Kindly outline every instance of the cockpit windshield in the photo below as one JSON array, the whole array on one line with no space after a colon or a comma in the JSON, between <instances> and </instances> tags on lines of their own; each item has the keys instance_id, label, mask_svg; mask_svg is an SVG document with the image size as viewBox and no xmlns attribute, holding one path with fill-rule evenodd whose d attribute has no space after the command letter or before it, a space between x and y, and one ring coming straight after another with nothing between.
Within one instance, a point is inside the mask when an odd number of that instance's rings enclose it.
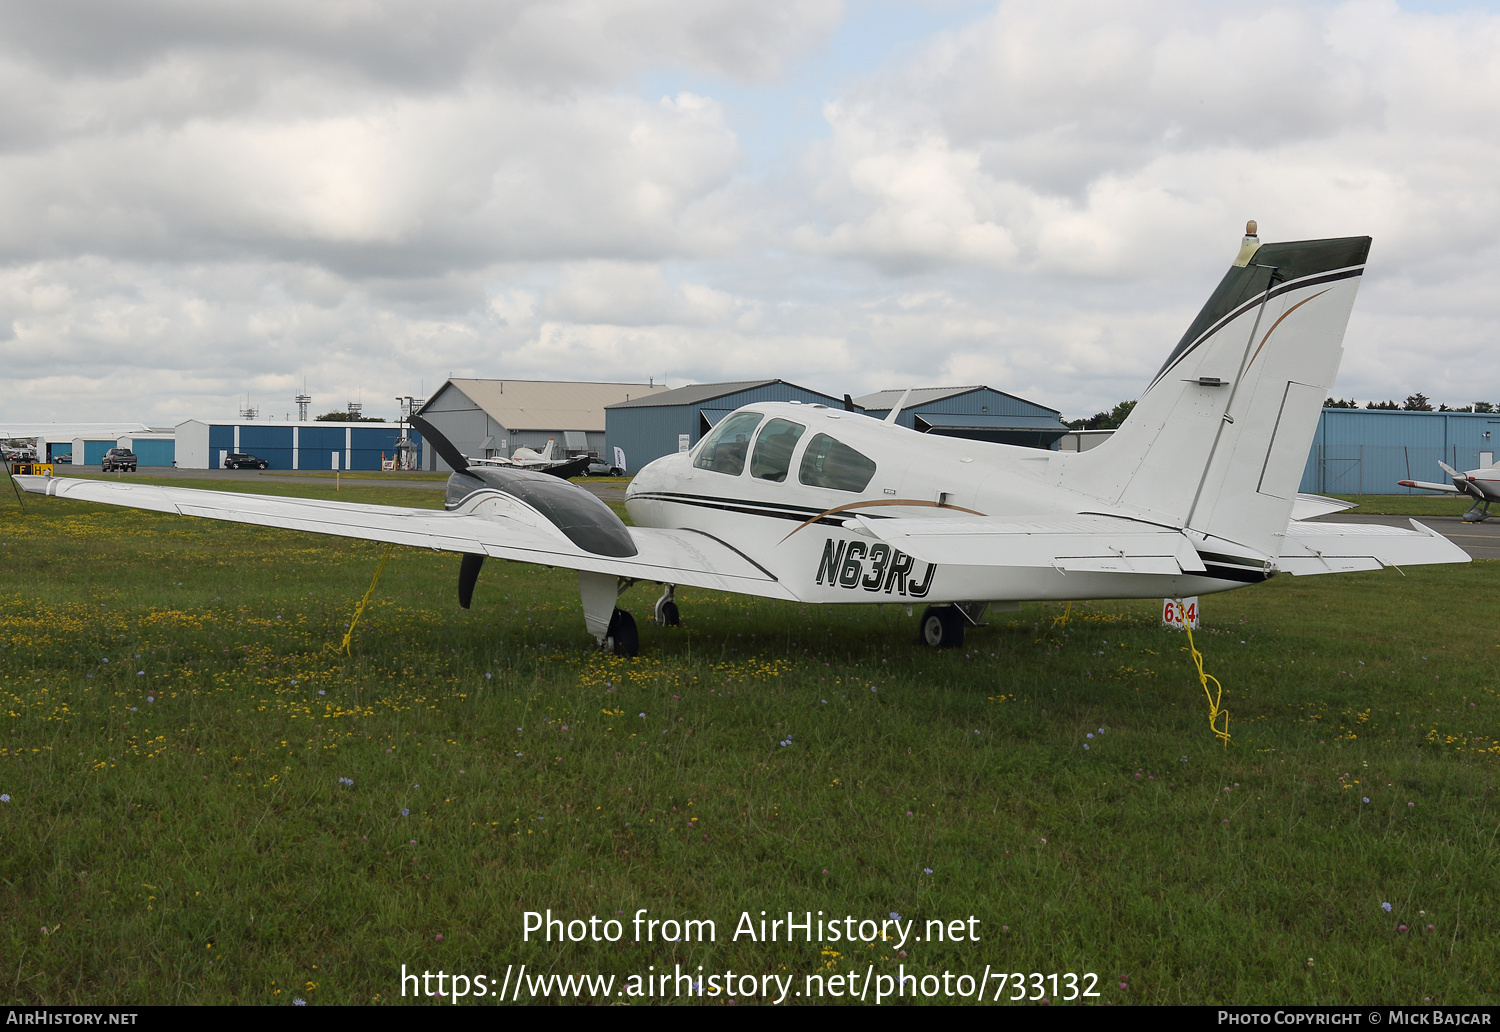
<instances>
[{"instance_id":1,"label":"cockpit windshield","mask_svg":"<svg viewBox=\"0 0 1500 1032\"><path fill-rule=\"evenodd\" d=\"M799 472L799 481L805 485L852 492L863 491L875 474L876 462L825 434L818 434L811 439L802 459Z\"/></svg>"},{"instance_id":2,"label":"cockpit windshield","mask_svg":"<svg viewBox=\"0 0 1500 1032\"><path fill-rule=\"evenodd\" d=\"M694 462L696 468L738 476L743 471L753 432L763 417L759 412L739 412L725 418L701 444Z\"/></svg>"}]
</instances>

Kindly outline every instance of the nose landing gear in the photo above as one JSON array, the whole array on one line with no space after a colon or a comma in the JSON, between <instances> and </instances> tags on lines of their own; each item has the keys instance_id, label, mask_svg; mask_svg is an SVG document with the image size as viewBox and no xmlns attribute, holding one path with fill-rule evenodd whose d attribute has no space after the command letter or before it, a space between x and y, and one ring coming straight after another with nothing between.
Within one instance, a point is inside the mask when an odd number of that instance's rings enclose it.
<instances>
[{"instance_id":1,"label":"nose landing gear","mask_svg":"<svg viewBox=\"0 0 1500 1032\"><path fill-rule=\"evenodd\" d=\"M666 584L661 597L656 601L654 612L654 618L657 625L667 627L675 627L680 625L680 617L678 608L675 602L675 585Z\"/></svg>"}]
</instances>

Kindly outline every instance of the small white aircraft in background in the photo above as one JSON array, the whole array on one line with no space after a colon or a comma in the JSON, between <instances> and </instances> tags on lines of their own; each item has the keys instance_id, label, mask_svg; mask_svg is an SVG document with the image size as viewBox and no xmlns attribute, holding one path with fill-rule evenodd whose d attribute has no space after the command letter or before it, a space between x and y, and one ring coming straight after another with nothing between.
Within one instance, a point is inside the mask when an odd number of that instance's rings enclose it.
<instances>
[{"instance_id":1,"label":"small white aircraft in background","mask_svg":"<svg viewBox=\"0 0 1500 1032\"><path fill-rule=\"evenodd\" d=\"M1477 523L1489 517L1489 504L1500 500L1500 464L1461 473L1440 460L1439 465L1451 479L1451 485L1406 480L1398 481L1400 486L1440 492L1465 494L1475 499L1475 503L1462 517L1463 522Z\"/></svg>"},{"instance_id":2,"label":"small white aircraft in background","mask_svg":"<svg viewBox=\"0 0 1500 1032\"><path fill-rule=\"evenodd\" d=\"M1298 495L1297 489L1324 399L1337 371L1343 336L1370 244L1368 236L1265 245L1250 226L1239 256L1114 436L1089 452L1056 452L921 434L895 424L899 404L883 421L821 405L753 404L728 415L690 452L660 457L638 473L626 493L632 528L594 495L565 481L528 470L471 463L419 416L411 421L451 466L444 512L63 478L17 477L28 492L460 552L459 600L467 608L486 556L577 569L585 624L602 646L633 656L639 640L634 618L616 605L621 593L640 580L664 585L654 610L658 624L677 624L676 585L810 603L921 603L920 639L932 646L955 647L988 606L1015 611L1024 601L1184 597L1244 587L1282 572L1306 575L1470 560L1460 548L1413 520L1412 529L1306 522L1292 517L1334 511L1344 504Z\"/></svg>"},{"instance_id":3,"label":"small white aircraft in background","mask_svg":"<svg viewBox=\"0 0 1500 1032\"><path fill-rule=\"evenodd\" d=\"M553 457L555 438L550 438L542 452L526 447L517 448L509 458L499 457L465 460L469 466L524 469L542 472L565 479L584 474L592 460L589 456L580 456L558 459Z\"/></svg>"}]
</instances>

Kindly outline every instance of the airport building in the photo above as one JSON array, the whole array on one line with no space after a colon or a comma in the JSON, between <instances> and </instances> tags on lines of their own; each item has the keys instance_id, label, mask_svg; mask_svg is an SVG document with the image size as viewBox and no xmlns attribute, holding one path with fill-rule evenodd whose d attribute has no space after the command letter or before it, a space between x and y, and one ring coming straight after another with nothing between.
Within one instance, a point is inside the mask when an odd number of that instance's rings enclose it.
<instances>
[{"instance_id":1,"label":"airport building","mask_svg":"<svg viewBox=\"0 0 1500 1032\"><path fill-rule=\"evenodd\" d=\"M174 427L153 427L140 422L123 421L114 423L0 423L0 440L33 441L39 462L99 464L105 452L114 447L129 448L138 454L140 465L171 466L175 457L173 443L175 436Z\"/></svg>"},{"instance_id":2,"label":"airport building","mask_svg":"<svg viewBox=\"0 0 1500 1032\"><path fill-rule=\"evenodd\" d=\"M690 448L727 414L742 406L758 402L797 402L843 407L843 400L777 379L689 385L672 390L665 390L609 405L606 410L606 439L611 463L616 449L624 453L626 471L634 473L656 458Z\"/></svg>"},{"instance_id":3,"label":"airport building","mask_svg":"<svg viewBox=\"0 0 1500 1032\"><path fill-rule=\"evenodd\" d=\"M449 379L417 412L469 457L509 457L521 446L542 452L550 438L555 441L554 456L590 453L612 462L606 451L606 408L611 405L668 393L665 384L566 382L476 379ZM429 448L423 469L446 470L449 466Z\"/></svg>"},{"instance_id":4,"label":"airport building","mask_svg":"<svg viewBox=\"0 0 1500 1032\"><path fill-rule=\"evenodd\" d=\"M1500 432L1500 413L1471 413L1323 408L1299 491L1322 494L1391 494L1404 492L1397 482L1407 479L1441 483L1449 482L1437 462L1443 461L1461 472L1494 464Z\"/></svg>"},{"instance_id":5,"label":"airport building","mask_svg":"<svg viewBox=\"0 0 1500 1032\"><path fill-rule=\"evenodd\" d=\"M176 427L175 463L181 468L200 469L221 468L228 453L249 453L267 462L270 469L293 470L381 470L383 461L394 459L405 428L399 423L310 421L304 422L213 422L189 420ZM411 442L421 451L420 434L410 433Z\"/></svg>"},{"instance_id":6,"label":"airport building","mask_svg":"<svg viewBox=\"0 0 1500 1032\"><path fill-rule=\"evenodd\" d=\"M924 433L1053 450L1061 438L1070 432L1058 411L983 385L958 387L913 389L895 422ZM907 392L903 390L887 390L854 399L854 403L871 416L883 419Z\"/></svg>"}]
</instances>

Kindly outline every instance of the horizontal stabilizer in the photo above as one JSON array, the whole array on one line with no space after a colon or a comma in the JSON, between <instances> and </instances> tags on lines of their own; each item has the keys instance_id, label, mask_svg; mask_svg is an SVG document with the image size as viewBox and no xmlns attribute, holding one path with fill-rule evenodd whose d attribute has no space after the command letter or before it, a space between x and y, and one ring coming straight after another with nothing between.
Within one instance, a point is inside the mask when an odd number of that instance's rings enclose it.
<instances>
[{"instance_id":1,"label":"horizontal stabilizer","mask_svg":"<svg viewBox=\"0 0 1500 1032\"><path fill-rule=\"evenodd\" d=\"M1120 518L1087 514L1010 520L994 519L897 519L860 521L863 531L920 560L940 565L1004 567L1051 567L1063 572L1098 572L1176 575L1185 572L1203 572L1206 568L1189 539L1177 530Z\"/></svg>"},{"instance_id":2,"label":"horizontal stabilizer","mask_svg":"<svg viewBox=\"0 0 1500 1032\"><path fill-rule=\"evenodd\" d=\"M1370 524L1300 523L1293 521L1288 527L1281 556L1276 564L1280 570L1298 576L1380 569L1384 567L1470 562L1469 555L1442 535L1412 519L1413 530Z\"/></svg>"},{"instance_id":3,"label":"horizontal stabilizer","mask_svg":"<svg viewBox=\"0 0 1500 1032\"><path fill-rule=\"evenodd\" d=\"M768 573L731 546L707 534L685 530L629 529L638 551L634 556L619 558L583 551L531 508L512 498L489 506L484 514L422 509L68 478L17 476L13 479L29 493L247 524L348 537L470 555L483 555L548 566L784 599L796 598Z\"/></svg>"},{"instance_id":4,"label":"horizontal stabilizer","mask_svg":"<svg viewBox=\"0 0 1500 1032\"><path fill-rule=\"evenodd\" d=\"M1303 520L1346 510L1356 507L1357 503L1346 502L1340 499L1308 493L1298 493L1295 498L1291 516L1292 520Z\"/></svg>"}]
</instances>

